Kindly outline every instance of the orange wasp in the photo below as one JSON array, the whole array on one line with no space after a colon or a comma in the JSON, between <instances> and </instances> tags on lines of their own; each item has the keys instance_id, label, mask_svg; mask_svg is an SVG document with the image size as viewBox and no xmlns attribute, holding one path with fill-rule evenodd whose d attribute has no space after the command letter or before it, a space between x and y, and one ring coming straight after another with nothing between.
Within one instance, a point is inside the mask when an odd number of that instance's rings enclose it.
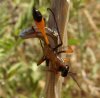
<instances>
[{"instance_id":1,"label":"orange wasp","mask_svg":"<svg viewBox=\"0 0 100 98\"><path fill-rule=\"evenodd\" d=\"M53 72L55 69L55 72L61 71L59 72L61 72L63 77L67 76L69 70L69 66L64 64L64 60L59 57L58 54L63 53L68 53L70 49L70 46L67 51L62 51L56 52L58 51L54 50L56 48L53 49L47 45L41 33L42 32L39 32L38 28L35 28L31 27L29 28L24 30L20 33L20 37L24 39L33 38L37 38L41 39L44 43L44 46L42 45L43 50L44 54L44 55L38 63L39 66L43 61L47 60L45 61L50 61L54 64L52 65L56 65L54 69L54 70L52 70ZM46 32L47 36L52 38L52 41L55 37L55 36L51 34L55 31L53 31L47 28L45 28L47 32L47 34ZM48 64L47 65L48 67Z\"/></svg>"},{"instance_id":2,"label":"orange wasp","mask_svg":"<svg viewBox=\"0 0 100 98\"><path fill-rule=\"evenodd\" d=\"M53 69L49 70L51 71L55 73L56 73L60 72L62 77L65 77L69 74L77 84L79 87L80 87L75 78L72 76L75 74L69 71L69 67L68 63L66 66L65 61L70 63L70 58L66 58L64 61L62 58L60 58L58 54L63 53L67 53L67 55L73 53L73 51L71 47L68 47L68 49L63 51L57 51L58 47L59 47L63 44L62 43L61 37L60 37L61 43L55 47L53 48L49 46L48 45L46 42L44 37L41 32L38 28L39 27L31 27L27 29L26 29L20 33L20 37L24 39L31 38L37 38L41 39L44 43L44 46L41 42L41 45L43 49L44 54L43 56L38 63L38 65L42 63L44 61L46 61L48 67L49 65L49 63L50 61L53 66L54 64ZM54 31L49 28L45 28L47 27L44 28L46 32L46 36L50 37L54 42L54 38L57 36L53 35L54 33ZM50 10L53 14L54 16L54 14L51 9ZM59 29L58 28L58 33L59 33ZM60 34L57 35L61 36L60 35ZM57 24L56 25L57 27Z\"/></svg>"},{"instance_id":3,"label":"orange wasp","mask_svg":"<svg viewBox=\"0 0 100 98\"><path fill-rule=\"evenodd\" d=\"M39 65L44 61L46 61L47 66L49 66L49 63L50 61L53 66L54 64L54 68L51 70L50 71L55 73L58 74L56 73L61 72L61 76L64 77L65 77L69 74L77 84L79 87L80 87L76 80L76 79L72 76L76 74L69 71L69 65L66 65L64 60L58 56L58 54L63 53L67 53L68 54L73 52L71 52L72 50L70 52L70 47L65 51L60 51L56 52L58 51L52 49L52 48L47 45L43 37L41 32L39 32L38 28L35 28L31 27L27 29L26 29L20 33L20 37L24 39L33 38L37 38L41 39L44 43L44 46L42 45L43 50L44 54L42 58L40 60L37 65ZM52 38L53 39L56 37L51 33L55 32L47 28L45 28L47 32L46 31L47 36ZM70 62L70 60L71 59L67 58L67 62Z\"/></svg>"}]
</instances>

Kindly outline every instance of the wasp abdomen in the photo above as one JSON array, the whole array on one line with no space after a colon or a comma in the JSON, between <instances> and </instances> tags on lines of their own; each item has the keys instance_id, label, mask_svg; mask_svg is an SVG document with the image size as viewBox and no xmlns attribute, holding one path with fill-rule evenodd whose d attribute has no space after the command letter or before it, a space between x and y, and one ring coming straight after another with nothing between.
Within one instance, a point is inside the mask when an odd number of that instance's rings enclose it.
<instances>
[{"instance_id":1,"label":"wasp abdomen","mask_svg":"<svg viewBox=\"0 0 100 98\"><path fill-rule=\"evenodd\" d=\"M42 18L42 15L39 10L38 10L34 8L33 7L32 13L34 20L38 22L41 22Z\"/></svg>"}]
</instances>

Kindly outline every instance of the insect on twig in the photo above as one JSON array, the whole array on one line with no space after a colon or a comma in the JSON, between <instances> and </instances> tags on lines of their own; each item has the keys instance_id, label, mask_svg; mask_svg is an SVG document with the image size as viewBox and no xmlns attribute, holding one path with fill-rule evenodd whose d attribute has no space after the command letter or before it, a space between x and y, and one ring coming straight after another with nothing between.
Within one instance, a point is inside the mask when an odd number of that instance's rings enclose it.
<instances>
[{"instance_id":1,"label":"insect on twig","mask_svg":"<svg viewBox=\"0 0 100 98\"><path fill-rule=\"evenodd\" d=\"M52 30L49 29L44 27L44 23L42 23L43 21L43 17L40 15L42 15L37 9L33 8L33 13L34 21L36 22L36 26L38 26L34 28L33 26L27 29L26 29L20 33L20 37L25 39L30 38L38 38L44 42L44 46L42 42L41 43L41 47L42 45L44 55L43 56L38 63L38 65L40 64L44 61L46 61L48 67L49 65L49 63L50 61L53 66L53 68L48 71L50 71L55 73L56 74L60 72L62 77L67 77L65 76L70 75L75 82L76 82L80 89L80 87L78 83L74 77L72 76L75 75L74 73L69 71L69 65L64 63L66 62L70 62L70 58L67 58L63 59L59 57L59 54L64 53L68 54L66 55L73 53L73 51L71 47L67 47L69 48L67 50L57 51L56 51L58 48L59 47L62 45L62 42L59 31L57 24L57 21L56 24L57 28L59 37L61 41L61 44L57 45L56 47L52 48L49 43L49 39L47 42L48 37L49 37L53 38L51 39L54 40L54 36ZM49 9L52 13L54 17L55 22L56 21L55 16L52 10L49 7ZM42 21L41 18L39 21L39 17L40 18L42 17ZM49 33L46 31L47 29L49 32ZM43 33L44 31L45 33L45 34Z\"/></svg>"}]
</instances>

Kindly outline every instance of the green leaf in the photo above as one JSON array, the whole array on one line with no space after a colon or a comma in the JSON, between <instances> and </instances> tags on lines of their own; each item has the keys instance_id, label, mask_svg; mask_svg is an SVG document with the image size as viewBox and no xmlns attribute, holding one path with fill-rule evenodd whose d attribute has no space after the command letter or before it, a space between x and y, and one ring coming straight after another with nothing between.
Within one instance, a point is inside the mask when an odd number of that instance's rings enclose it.
<instances>
[{"instance_id":1,"label":"green leaf","mask_svg":"<svg viewBox=\"0 0 100 98\"><path fill-rule=\"evenodd\" d=\"M13 64L9 70L8 69L7 75L7 79L12 80L12 79L15 75L21 66L21 64L19 63L15 64L13 67Z\"/></svg>"},{"instance_id":2,"label":"green leaf","mask_svg":"<svg viewBox=\"0 0 100 98\"><path fill-rule=\"evenodd\" d=\"M75 45L79 44L79 40L75 39L69 39L68 42L69 45Z\"/></svg>"}]
</instances>

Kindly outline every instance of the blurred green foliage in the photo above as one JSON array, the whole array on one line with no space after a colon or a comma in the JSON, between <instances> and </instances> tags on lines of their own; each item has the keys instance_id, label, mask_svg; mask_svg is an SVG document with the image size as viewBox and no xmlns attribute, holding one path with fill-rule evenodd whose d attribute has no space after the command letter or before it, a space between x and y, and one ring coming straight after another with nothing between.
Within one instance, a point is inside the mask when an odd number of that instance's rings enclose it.
<instances>
[{"instance_id":1,"label":"blurred green foliage","mask_svg":"<svg viewBox=\"0 0 100 98\"><path fill-rule=\"evenodd\" d=\"M50 0L0 0L0 98L38 98L43 88L44 83L43 78L44 80L44 70L43 72L41 68L44 66L38 68L36 64L41 57L42 55L42 50L40 45L38 39L35 39L23 40L19 38L19 33L24 29L34 24L32 17L31 10L33 6L36 6L41 11L43 15L47 18L48 14L46 10L47 7L50 7ZM89 75L87 75L89 81L94 82L96 83L93 85L100 86L98 81L100 80L99 72L100 68L99 66L100 64L100 57L98 53L100 49L100 45L96 43L100 41L99 39L100 35L100 31L99 29L97 30L90 24L90 20L88 20L86 14L84 14L84 9L86 9L90 14L94 22L93 21L98 29L100 26L100 5L100 1L98 0L73 0L71 4L70 18L69 22L68 27L69 44L72 45L76 46L75 57L76 61L72 61L73 68L76 72L80 72L80 75L77 80L82 84L82 86L86 84L82 78L82 72ZM62 98L73 98L79 98L79 91L77 87L75 88L74 83L70 79L68 83L64 88ZM88 92L85 87L84 90L88 94L84 95L84 96L88 98L93 98L88 93ZM94 96L99 97L98 91L95 90L96 94L98 94ZM96 82L95 79L99 79ZM91 85L91 88L94 89ZM74 87L75 89L71 89Z\"/></svg>"},{"instance_id":2,"label":"blurred green foliage","mask_svg":"<svg viewBox=\"0 0 100 98\"><path fill-rule=\"evenodd\" d=\"M32 20L32 15L31 10L34 5L36 5L36 7L40 7L40 10L45 13L44 7L45 8L47 7L43 5L47 5L48 8L49 3L48 1L44 2L42 2L39 0L2 0L4 1L0 1L0 16L1 20L0 21L0 97L7 98L38 98L39 95L41 91L41 85L38 85L39 80L41 80L41 72L37 67L36 63L42 55L42 51L40 48L38 40L31 40L31 45L33 45L34 46L30 46L30 41L25 41L19 38L19 34L21 31L22 30L32 25L34 22L32 24L33 18ZM43 78L42 79L43 81Z\"/></svg>"}]
</instances>

